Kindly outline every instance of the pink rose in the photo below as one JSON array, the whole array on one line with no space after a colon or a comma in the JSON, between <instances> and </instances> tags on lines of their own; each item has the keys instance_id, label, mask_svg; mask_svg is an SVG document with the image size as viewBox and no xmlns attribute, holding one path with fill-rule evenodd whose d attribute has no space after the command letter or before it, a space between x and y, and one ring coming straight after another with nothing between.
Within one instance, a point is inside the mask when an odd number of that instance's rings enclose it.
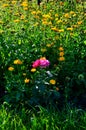
<instances>
[{"instance_id":1,"label":"pink rose","mask_svg":"<svg viewBox=\"0 0 86 130\"><path fill-rule=\"evenodd\" d=\"M48 60L44 59L40 59L40 67L43 68L44 68L50 65L50 62Z\"/></svg>"},{"instance_id":2,"label":"pink rose","mask_svg":"<svg viewBox=\"0 0 86 130\"><path fill-rule=\"evenodd\" d=\"M37 60L34 62L33 61L32 67L35 68L36 68L40 66L40 60L39 59Z\"/></svg>"},{"instance_id":3,"label":"pink rose","mask_svg":"<svg viewBox=\"0 0 86 130\"><path fill-rule=\"evenodd\" d=\"M42 59L37 59L37 60L33 62L32 67L35 68L39 67L44 68L45 68L50 65L50 62L46 59L40 58Z\"/></svg>"}]
</instances>

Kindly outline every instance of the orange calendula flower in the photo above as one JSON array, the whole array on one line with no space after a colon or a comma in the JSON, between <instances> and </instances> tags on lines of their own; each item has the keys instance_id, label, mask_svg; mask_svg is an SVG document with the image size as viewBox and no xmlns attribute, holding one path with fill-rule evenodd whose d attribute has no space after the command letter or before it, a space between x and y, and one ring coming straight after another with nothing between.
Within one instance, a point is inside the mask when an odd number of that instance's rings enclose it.
<instances>
[{"instance_id":1,"label":"orange calendula flower","mask_svg":"<svg viewBox=\"0 0 86 130\"><path fill-rule=\"evenodd\" d=\"M41 57L40 60L46 60L46 57Z\"/></svg>"},{"instance_id":2,"label":"orange calendula flower","mask_svg":"<svg viewBox=\"0 0 86 130\"><path fill-rule=\"evenodd\" d=\"M56 80L52 79L50 80L50 84L55 85L56 84Z\"/></svg>"},{"instance_id":3,"label":"orange calendula flower","mask_svg":"<svg viewBox=\"0 0 86 130\"><path fill-rule=\"evenodd\" d=\"M59 61L65 61L65 59L62 55L62 57L59 57Z\"/></svg>"},{"instance_id":4,"label":"orange calendula flower","mask_svg":"<svg viewBox=\"0 0 86 130\"><path fill-rule=\"evenodd\" d=\"M60 52L59 55L60 56L62 57L64 54L64 52Z\"/></svg>"},{"instance_id":5,"label":"orange calendula flower","mask_svg":"<svg viewBox=\"0 0 86 130\"><path fill-rule=\"evenodd\" d=\"M59 47L59 51L63 51L65 49L63 47Z\"/></svg>"},{"instance_id":6,"label":"orange calendula flower","mask_svg":"<svg viewBox=\"0 0 86 130\"><path fill-rule=\"evenodd\" d=\"M68 13L64 14L65 19L66 18L69 18L70 17Z\"/></svg>"},{"instance_id":7,"label":"orange calendula flower","mask_svg":"<svg viewBox=\"0 0 86 130\"><path fill-rule=\"evenodd\" d=\"M13 67L9 67L8 69L9 71L13 71L15 69Z\"/></svg>"},{"instance_id":8,"label":"orange calendula flower","mask_svg":"<svg viewBox=\"0 0 86 130\"><path fill-rule=\"evenodd\" d=\"M32 68L31 71L31 72L35 72L36 70L36 68Z\"/></svg>"},{"instance_id":9,"label":"orange calendula flower","mask_svg":"<svg viewBox=\"0 0 86 130\"><path fill-rule=\"evenodd\" d=\"M18 59L16 60L14 60L14 64L22 64L22 61Z\"/></svg>"},{"instance_id":10,"label":"orange calendula flower","mask_svg":"<svg viewBox=\"0 0 86 130\"><path fill-rule=\"evenodd\" d=\"M26 78L24 81L25 83L29 83L30 81L31 80Z\"/></svg>"}]
</instances>

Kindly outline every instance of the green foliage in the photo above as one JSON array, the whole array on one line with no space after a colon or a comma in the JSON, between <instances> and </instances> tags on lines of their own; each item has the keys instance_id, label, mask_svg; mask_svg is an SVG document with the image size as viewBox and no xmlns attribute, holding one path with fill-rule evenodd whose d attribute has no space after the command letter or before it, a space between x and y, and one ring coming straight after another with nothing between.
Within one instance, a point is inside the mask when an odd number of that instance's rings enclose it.
<instances>
[{"instance_id":1,"label":"green foliage","mask_svg":"<svg viewBox=\"0 0 86 130\"><path fill-rule=\"evenodd\" d=\"M32 2L12 1L6 1L5 4L3 0L0 3L0 17L1 15L0 24L0 69L1 67L0 74L1 72L0 79L0 83L2 84L1 88L5 88L2 93L5 93L3 100L11 104L15 107L15 106L19 107L20 105L31 106L39 105L47 107L49 106L56 107L60 107L60 109L65 102L72 102L76 104L80 102L82 99L86 99L86 58L86 21L85 17L86 15L84 11L83 3L77 3L73 0L74 1L68 1L60 2L62 1L55 2L51 1L46 4L42 2L39 9L36 3ZM32 70L32 64L34 61L44 57L50 61L50 66L45 68L40 68L39 66L36 70Z\"/></svg>"}]
</instances>

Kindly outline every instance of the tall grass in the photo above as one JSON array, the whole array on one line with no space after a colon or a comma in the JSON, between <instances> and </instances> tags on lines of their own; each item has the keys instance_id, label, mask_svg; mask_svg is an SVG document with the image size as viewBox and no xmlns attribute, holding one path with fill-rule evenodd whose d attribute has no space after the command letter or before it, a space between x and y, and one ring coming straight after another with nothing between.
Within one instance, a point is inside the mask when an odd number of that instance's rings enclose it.
<instances>
[{"instance_id":1,"label":"tall grass","mask_svg":"<svg viewBox=\"0 0 86 130\"><path fill-rule=\"evenodd\" d=\"M8 110L3 104L2 107L0 109L0 130L85 130L86 126L86 111L79 109L71 109L70 107L66 107L65 109L60 112L61 111L57 111L51 110L49 111L41 107L39 107L39 111L38 112L35 108L34 111L26 110L23 108L18 112L17 112L13 110Z\"/></svg>"}]
</instances>

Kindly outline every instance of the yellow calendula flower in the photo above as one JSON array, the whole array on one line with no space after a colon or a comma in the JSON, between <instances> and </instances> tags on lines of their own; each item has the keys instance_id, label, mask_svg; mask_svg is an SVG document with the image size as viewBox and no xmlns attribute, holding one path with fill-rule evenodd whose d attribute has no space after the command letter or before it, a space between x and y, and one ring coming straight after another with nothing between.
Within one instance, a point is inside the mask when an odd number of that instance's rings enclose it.
<instances>
[{"instance_id":1,"label":"yellow calendula flower","mask_svg":"<svg viewBox=\"0 0 86 130\"><path fill-rule=\"evenodd\" d=\"M60 58L59 56L59 61L65 61L65 59L62 55Z\"/></svg>"},{"instance_id":2,"label":"yellow calendula flower","mask_svg":"<svg viewBox=\"0 0 86 130\"><path fill-rule=\"evenodd\" d=\"M31 72L35 72L36 70L36 68L32 68L31 71Z\"/></svg>"},{"instance_id":3,"label":"yellow calendula flower","mask_svg":"<svg viewBox=\"0 0 86 130\"><path fill-rule=\"evenodd\" d=\"M21 22L19 21L21 20L17 19L13 21L16 23Z\"/></svg>"},{"instance_id":4,"label":"yellow calendula flower","mask_svg":"<svg viewBox=\"0 0 86 130\"><path fill-rule=\"evenodd\" d=\"M52 79L48 82L50 82L50 84L55 85L56 84L56 80Z\"/></svg>"},{"instance_id":5,"label":"yellow calendula flower","mask_svg":"<svg viewBox=\"0 0 86 130\"><path fill-rule=\"evenodd\" d=\"M26 7L22 8L26 11L28 10L28 7Z\"/></svg>"},{"instance_id":6,"label":"yellow calendula flower","mask_svg":"<svg viewBox=\"0 0 86 130\"><path fill-rule=\"evenodd\" d=\"M56 24L57 23L58 24L64 22L61 20L57 20Z\"/></svg>"},{"instance_id":7,"label":"yellow calendula flower","mask_svg":"<svg viewBox=\"0 0 86 130\"><path fill-rule=\"evenodd\" d=\"M58 17L60 15L56 14L55 13L55 17Z\"/></svg>"},{"instance_id":8,"label":"yellow calendula flower","mask_svg":"<svg viewBox=\"0 0 86 130\"><path fill-rule=\"evenodd\" d=\"M78 21L77 24L80 25L82 24L82 21Z\"/></svg>"},{"instance_id":9,"label":"yellow calendula flower","mask_svg":"<svg viewBox=\"0 0 86 130\"><path fill-rule=\"evenodd\" d=\"M58 32L58 29L56 27L54 27L52 28L50 29L56 32Z\"/></svg>"},{"instance_id":10,"label":"yellow calendula flower","mask_svg":"<svg viewBox=\"0 0 86 130\"><path fill-rule=\"evenodd\" d=\"M76 14L75 13L74 11L70 11L71 16L72 14Z\"/></svg>"},{"instance_id":11,"label":"yellow calendula flower","mask_svg":"<svg viewBox=\"0 0 86 130\"><path fill-rule=\"evenodd\" d=\"M65 14L64 15L65 18L69 18L71 16L67 13Z\"/></svg>"},{"instance_id":12,"label":"yellow calendula flower","mask_svg":"<svg viewBox=\"0 0 86 130\"><path fill-rule=\"evenodd\" d=\"M59 29L58 32L64 32L64 29Z\"/></svg>"},{"instance_id":13,"label":"yellow calendula flower","mask_svg":"<svg viewBox=\"0 0 86 130\"><path fill-rule=\"evenodd\" d=\"M77 25L73 25L74 28L77 28L79 26Z\"/></svg>"},{"instance_id":14,"label":"yellow calendula flower","mask_svg":"<svg viewBox=\"0 0 86 130\"><path fill-rule=\"evenodd\" d=\"M21 20L25 19L25 16L23 15L22 14L20 18Z\"/></svg>"},{"instance_id":15,"label":"yellow calendula flower","mask_svg":"<svg viewBox=\"0 0 86 130\"><path fill-rule=\"evenodd\" d=\"M14 64L22 64L22 61L18 59L16 60L14 60Z\"/></svg>"},{"instance_id":16,"label":"yellow calendula flower","mask_svg":"<svg viewBox=\"0 0 86 130\"><path fill-rule=\"evenodd\" d=\"M25 83L29 83L30 81L31 80L26 78L24 81Z\"/></svg>"},{"instance_id":17,"label":"yellow calendula flower","mask_svg":"<svg viewBox=\"0 0 86 130\"><path fill-rule=\"evenodd\" d=\"M67 28L68 31L73 31L73 28L69 27L71 28Z\"/></svg>"},{"instance_id":18,"label":"yellow calendula flower","mask_svg":"<svg viewBox=\"0 0 86 130\"><path fill-rule=\"evenodd\" d=\"M10 5L8 4L3 4L2 7L8 7Z\"/></svg>"},{"instance_id":19,"label":"yellow calendula flower","mask_svg":"<svg viewBox=\"0 0 86 130\"><path fill-rule=\"evenodd\" d=\"M48 25L48 22L47 21L43 21L42 24L44 25Z\"/></svg>"},{"instance_id":20,"label":"yellow calendula flower","mask_svg":"<svg viewBox=\"0 0 86 130\"><path fill-rule=\"evenodd\" d=\"M52 17L48 14L45 14L44 13L43 18L49 18Z\"/></svg>"},{"instance_id":21,"label":"yellow calendula flower","mask_svg":"<svg viewBox=\"0 0 86 130\"><path fill-rule=\"evenodd\" d=\"M28 3L25 1L23 2L22 2L21 6L26 7L28 7Z\"/></svg>"},{"instance_id":22,"label":"yellow calendula flower","mask_svg":"<svg viewBox=\"0 0 86 130\"><path fill-rule=\"evenodd\" d=\"M14 69L14 67L9 67L8 69L9 71L13 71Z\"/></svg>"},{"instance_id":23,"label":"yellow calendula flower","mask_svg":"<svg viewBox=\"0 0 86 130\"><path fill-rule=\"evenodd\" d=\"M32 11L31 14L36 15L36 11Z\"/></svg>"}]
</instances>

